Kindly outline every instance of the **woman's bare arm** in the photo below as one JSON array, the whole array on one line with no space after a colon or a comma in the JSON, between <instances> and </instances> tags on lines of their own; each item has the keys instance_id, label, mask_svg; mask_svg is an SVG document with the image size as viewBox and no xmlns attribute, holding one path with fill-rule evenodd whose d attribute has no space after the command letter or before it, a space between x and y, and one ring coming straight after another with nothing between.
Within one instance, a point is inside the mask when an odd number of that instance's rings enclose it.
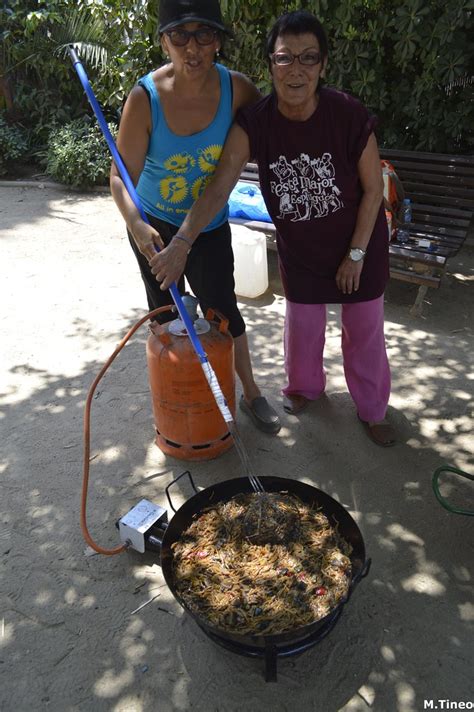
<instances>
[{"instance_id":1,"label":"woman's bare arm","mask_svg":"<svg viewBox=\"0 0 474 712\"><path fill-rule=\"evenodd\" d=\"M240 176L242 169L249 160L250 154L248 135L238 124L234 124L229 133L226 142L213 178L200 197L191 208L177 234L187 241L175 237L166 249L154 256L150 262L152 272L161 283L161 289L165 290L180 277L184 270L189 247L218 212L224 207L233 188Z\"/></svg>"},{"instance_id":2,"label":"woman's bare arm","mask_svg":"<svg viewBox=\"0 0 474 712\"><path fill-rule=\"evenodd\" d=\"M125 104L121 119L117 141L117 147L133 183L136 186L144 166L149 140L151 128L151 115L148 97L144 89L140 87L135 87L130 94ZM155 245L161 246L161 239L156 230L142 220L138 211L129 195L116 166L113 162L110 174L110 185L112 196L124 219L141 253L149 260L156 254Z\"/></svg>"},{"instance_id":3,"label":"woman's bare arm","mask_svg":"<svg viewBox=\"0 0 474 712\"><path fill-rule=\"evenodd\" d=\"M366 250L370 240L383 197L383 180L379 152L375 136L372 132L358 163L358 171L363 193L357 216L356 224L349 247ZM346 295L358 290L364 261L354 262L345 256L336 274L336 282L339 289Z\"/></svg>"},{"instance_id":4,"label":"woman's bare arm","mask_svg":"<svg viewBox=\"0 0 474 712\"><path fill-rule=\"evenodd\" d=\"M362 186L363 194L358 213L355 229L350 244L352 248L357 247L365 250L368 246L383 197L383 179L379 152L375 136L372 132L359 160L358 167L359 178Z\"/></svg>"}]
</instances>

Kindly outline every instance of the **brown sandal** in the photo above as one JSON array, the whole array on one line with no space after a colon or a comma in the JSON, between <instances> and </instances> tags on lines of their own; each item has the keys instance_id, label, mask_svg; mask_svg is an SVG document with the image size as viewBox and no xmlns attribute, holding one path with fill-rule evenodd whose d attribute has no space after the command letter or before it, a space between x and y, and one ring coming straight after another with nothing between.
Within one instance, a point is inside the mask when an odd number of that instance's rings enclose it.
<instances>
[{"instance_id":1,"label":"brown sandal","mask_svg":"<svg viewBox=\"0 0 474 712\"><path fill-rule=\"evenodd\" d=\"M393 428L386 420L376 423L371 423L364 421L358 416L365 429L368 436L373 442L382 447L390 447L396 444L396 436Z\"/></svg>"},{"instance_id":2,"label":"brown sandal","mask_svg":"<svg viewBox=\"0 0 474 712\"><path fill-rule=\"evenodd\" d=\"M285 395L283 401L283 408L285 412L290 414L295 415L303 411L308 407L311 402L311 400L302 395L296 394Z\"/></svg>"}]
</instances>

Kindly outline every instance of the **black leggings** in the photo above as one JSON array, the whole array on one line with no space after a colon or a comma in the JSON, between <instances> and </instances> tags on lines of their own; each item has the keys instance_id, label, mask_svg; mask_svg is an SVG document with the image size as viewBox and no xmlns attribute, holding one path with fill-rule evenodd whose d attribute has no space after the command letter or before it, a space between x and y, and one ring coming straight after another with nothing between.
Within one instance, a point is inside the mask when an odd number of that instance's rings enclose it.
<instances>
[{"instance_id":1,"label":"black leggings","mask_svg":"<svg viewBox=\"0 0 474 712\"><path fill-rule=\"evenodd\" d=\"M233 273L234 265L230 226L227 222L212 231L201 233L195 242L188 256L184 273L194 294L198 300L204 317L208 308L212 308L221 312L229 321L229 331L235 339L245 332L245 324L238 308L234 289L235 285ZM174 303L169 290L164 291L160 290L159 284L149 267L147 259L140 253L129 231L127 231L131 245L137 259L146 291L149 310ZM151 224L159 233L166 246L179 228L150 215L147 216ZM162 323L173 319L177 316L167 312L157 318ZM181 295L185 292L184 278L180 277L177 287Z\"/></svg>"}]
</instances>

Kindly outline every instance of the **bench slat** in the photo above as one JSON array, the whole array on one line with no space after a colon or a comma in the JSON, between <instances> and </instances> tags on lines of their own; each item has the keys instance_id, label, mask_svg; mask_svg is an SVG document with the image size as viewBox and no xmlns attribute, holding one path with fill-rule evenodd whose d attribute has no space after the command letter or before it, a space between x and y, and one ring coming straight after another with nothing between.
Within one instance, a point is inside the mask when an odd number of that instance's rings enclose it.
<instances>
[{"instance_id":1,"label":"bench slat","mask_svg":"<svg viewBox=\"0 0 474 712\"><path fill-rule=\"evenodd\" d=\"M438 198L450 197L458 204L464 205L468 209L474 209L474 197L472 189L465 188L448 185L432 185L416 183L410 180L405 180L401 179L406 195L414 200L419 200L419 196L423 195L428 199L431 204L436 204Z\"/></svg>"},{"instance_id":2,"label":"bench slat","mask_svg":"<svg viewBox=\"0 0 474 712\"><path fill-rule=\"evenodd\" d=\"M465 229L457 229L450 226L440 225L432 223L426 222L419 223L416 219L410 228L410 232L422 231L426 230L435 235L443 236L449 238L459 238L463 240L465 236Z\"/></svg>"},{"instance_id":3,"label":"bench slat","mask_svg":"<svg viewBox=\"0 0 474 712\"><path fill-rule=\"evenodd\" d=\"M382 157L393 163L393 161L398 159L402 160L406 159L410 161L414 160L419 161L434 162L443 165L456 165L470 167L474 167L474 157L468 156L420 152L416 151L403 151L395 149L390 149L380 148L380 153Z\"/></svg>"},{"instance_id":4,"label":"bench slat","mask_svg":"<svg viewBox=\"0 0 474 712\"><path fill-rule=\"evenodd\" d=\"M415 263L432 266L433 267L444 268L447 260L447 255L420 250L416 248L416 246L408 244L404 245L398 245L395 243L390 243L389 248L390 255L405 261L411 261Z\"/></svg>"},{"instance_id":5,"label":"bench slat","mask_svg":"<svg viewBox=\"0 0 474 712\"><path fill-rule=\"evenodd\" d=\"M417 161L411 162L394 160L392 163L397 173L409 174L418 173L424 178L432 179L438 176L453 179L460 179L474 177L474 167L467 166L445 165L422 163Z\"/></svg>"},{"instance_id":6,"label":"bench slat","mask_svg":"<svg viewBox=\"0 0 474 712\"><path fill-rule=\"evenodd\" d=\"M414 184L408 184L404 181L403 185L407 196L411 198L412 202L417 203L428 203L439 206L452 206L459 209L464 208L472 213L474 210L474 197L470 198L460 197L453 193L447 196L443 190L439 191L439 194L427 193L425 186L421 186Z\"/></svg>"},{"instance_id":7,"label":"bench slat","mask_svg":"<svg viewBox=\"0 0 474 712\"><path fill-rule=\"evenodd\" d=\"M434 173L423 173L416 170L413 171L401 170L395 167L396 172L403 184L409 181L430 188L433 186L445 186L451 188L457 189L458 186L463 187L472 192L474 185L474 171L472 176L465 176Z\"/></svg>"},{"instance_id":8,"label":"bench slat","mask_svg":"<svg viewBox=\"0 0 474 712\"><path fill-rule=\"evenodd\" d=\"M447 241L443 239L439 239L437 236L424 232L415 234L411 233L411 241L407 243L402 243L405 245L411 250L417 254L436 254L446 258L456 255L462 246L462 241ZM424 247L420 246L418 240L422 239L429 240L430 244L430 247ZM402 245L394 241L389 244L395 247L399 247Z\"/></svg>"},{"instance_id":9,"label":"bench slat","mask_svg":"<svg viewBox=\"0 0 474 712\"><path fill-rule=\"evenodd\" d=\"M444 215L448 219L459 221L459 223L465 225L466 229L468 227L473 215L472 211L464 209L452 207L452 205L440 206L427 205L423 203L412 202L412 212L416 212L427 215L433 219L444 219Z\"/></svg>"},{"instance_id":10,"label":"bench slat","mask_svg":"<svg viewBox=\"0 0 474 712\"><path fill-rule=\"evenodd\" d=\"M390 269L390 277L398 279L402 281L419 285L424 285L433 288L439 288L441 280L441 278L433 276L416 274L416 273L392 267Z\"/></svg>"},{"instance_id":11,"label":"bench slat","mask_svg":"<svg viewBox=\"0 0 474 712\"><path fill-rule=\"evenodd\" d=\"M440 216L433 216L427 213L424 213L413 210L413 216L414 222L420 224L442 226L455 229L460 229L463 235L464 235L469 225L469 221Z\"/></svg>"}]
</instances>

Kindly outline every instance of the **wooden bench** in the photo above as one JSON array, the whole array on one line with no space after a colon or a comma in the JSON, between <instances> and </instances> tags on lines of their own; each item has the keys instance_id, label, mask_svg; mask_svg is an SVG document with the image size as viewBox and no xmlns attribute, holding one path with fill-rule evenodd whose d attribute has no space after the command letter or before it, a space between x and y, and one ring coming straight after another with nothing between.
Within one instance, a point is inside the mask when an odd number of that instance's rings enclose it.
<instances>
[{"instance_id":1,"label":"wooden bench","mask_svg":"<svg viewBox=\"0 0 474 712\"><path fill-rule=\"evenodd\" d=\"M474 213L474 157L381 149L381 157L391 162L402 182L407 197L411 198L413 222L410 228L410 240L408 244L390 243L390 277L419 285L417 296L411 312L420 315L427 289L439 287L449 259L460 250L470 229ZM270 249L276 249L274 224L230 217L230 222L263 231L267 236L267 244ZM256 164L248 163L241 175L241 180L253 183L258 182L258 168ZM419 240L428 240L429 245L420 247Z\"/></svg>"}]
</instances>

